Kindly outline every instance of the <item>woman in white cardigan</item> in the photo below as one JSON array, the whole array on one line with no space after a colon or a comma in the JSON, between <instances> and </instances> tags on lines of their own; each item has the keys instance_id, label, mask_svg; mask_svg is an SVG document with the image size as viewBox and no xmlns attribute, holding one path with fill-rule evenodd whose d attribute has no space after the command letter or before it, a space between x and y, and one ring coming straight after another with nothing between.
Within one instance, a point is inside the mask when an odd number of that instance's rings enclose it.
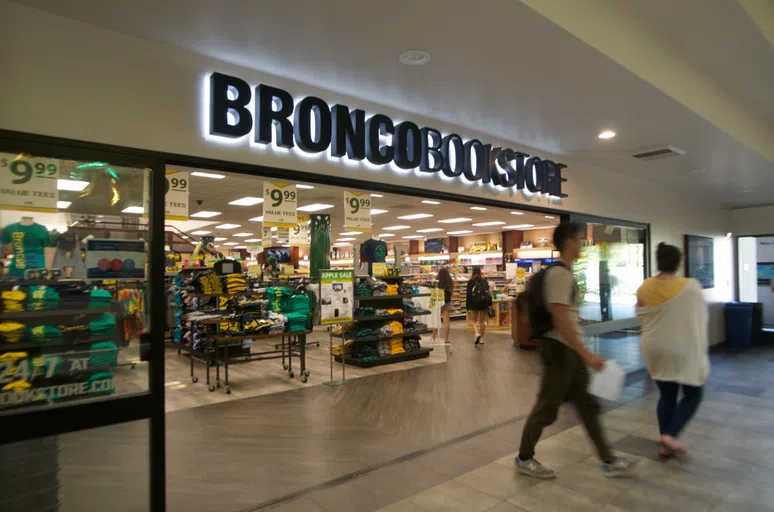
<instances>
[{"instance_id":1,"label":"woman in white cardigan","mask_svg":"<svg viewBox=\"0 0 774 512\"><path fill-rule=\"evenodd\" d=\"M660 399L657 407L662 457L685 456L685 451L680 447L678 436L697 410L702 398L703 387L709 375L708 340L708 313L701 286L696 280L676 276L683 255L677 247L660 243L657 250L657 268L661 274L646 280L637 292L638 302L637 314L642 326L641 339L641 349L646 368L660 389ZM678 395L682 388L683 398L678 402Z\"/></svg>"}]
</instances>

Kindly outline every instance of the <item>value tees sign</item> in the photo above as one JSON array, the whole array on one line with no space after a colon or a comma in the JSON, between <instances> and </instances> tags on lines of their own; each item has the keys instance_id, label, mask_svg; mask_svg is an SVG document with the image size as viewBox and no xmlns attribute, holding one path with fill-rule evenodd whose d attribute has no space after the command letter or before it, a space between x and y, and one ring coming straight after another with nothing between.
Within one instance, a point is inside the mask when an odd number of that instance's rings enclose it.
<instances>
[{"instance_id":1,"label":"value tees sign","mask_svg":"<svg viewBox=\"0 0 774 512\"><path fill-rule=\"evenodd\" d=\"M475 139L464 142L461 136L454 134L444 136L435 128L421 127L407 120L396 125L387 115L376 114L366 119L365 111L338 104L331 107L319 97L307 96L295 104L292 96L284 90L263 84L255 87L255 120L249 108L253 93L248 83L239 78L215 72L210 77L209 116L210 121L209 132L212 136L239 138L253 133L255 143L272 144L289 149L296 146L302 151L313 154L330 151L331 156L361 161L365 159L375 166L393 163L403 170L417 169L428 174L440 172L449 178L462 177L471 182L481 181L505 188L527 189L530 193L541 193L556 197L567 197L562 192L562 171L566 165L507 148L495 147Z\"/></svg>"}]
</instances>

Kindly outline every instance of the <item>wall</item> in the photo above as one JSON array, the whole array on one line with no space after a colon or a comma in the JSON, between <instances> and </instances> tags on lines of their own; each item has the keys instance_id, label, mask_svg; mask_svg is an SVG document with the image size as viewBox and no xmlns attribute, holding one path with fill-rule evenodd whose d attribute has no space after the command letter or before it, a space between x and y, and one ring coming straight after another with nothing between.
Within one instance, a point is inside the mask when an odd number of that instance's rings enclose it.
<instances>
[{"instance_id":1,"label":"wall","mask_svg":"<svg viewBox=\"0 0 774 512\"><path fill-rule=\"evenodd\" d=\"M737 236L758 235L767 235L774 234L774 206L766 206L762 207L739 209L732 210L731 214L732 220L732 233Z\"/></svg>"},{"instance_id":2,"label":"wall","mask_svg":"<svg viewBox=\"0 0 774 512\"><path fill-rule=\"evenodd\" d=\"M729 212L703 204L700 200L664 187L520 145L406 113L218 61L168 45L131 37L0 0L0 46L3 50L3 78L0 83L0 128L252 164L262 164L333 176L365 178L373 182L399 183L418 188L442 188L450 193L572 211L651 224L653 247L661 240L681 246L684 233L721 238L730 228ZM316 94L332 104L338 102L372 112L380 111L396 120L410 119L421 126L431 126L445 133L455 132L467 139L477 137L490 143L518 149L566 163L564 191L570 196L559 203L550 203L546 197L527 197L520 193L410 172L349 165L325 157L312 158L294 153L249 145L247 140L224 144L205 139L204 99L207 74L215 70L240 77L254 85L265 82L285 89L296 97ZM733 296L733 277L725 241L719 239L717 268L728 264L729 270L716 278L717 288L707 294L708 301L726 301Z\"/></svg>"}]
</instances>

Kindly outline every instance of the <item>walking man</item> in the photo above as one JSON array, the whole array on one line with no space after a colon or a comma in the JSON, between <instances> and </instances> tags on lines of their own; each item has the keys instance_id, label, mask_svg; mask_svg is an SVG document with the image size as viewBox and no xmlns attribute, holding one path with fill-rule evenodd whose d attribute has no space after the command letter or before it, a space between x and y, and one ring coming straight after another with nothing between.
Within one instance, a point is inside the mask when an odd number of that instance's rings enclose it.
<instances>
[{"instance_id":1,"label":"walking man","mask_svg":"<svg viewBox=\"0 0 774 512\"><path fill-rule=\"evenodd\" d=\"M632 462L613 455L604 437L599 418L600 409L596 398L588 393L589 375L586 366L598 372L604 368L605 360L587 350L583 343L583 331L580 323L578 290L572 272L572 265L581 255L581 228L578 224L566 223L558 226L553 235L554 245L560 251L561 261L534 276L534 287L528 287L529 294L531 322L535 331L533 317L539 317L542 310L546 327L533 334L541 338L540 348L544 369L539 396L524 427L519 454L515 461L518 471L523 474L544 479L555 478L555 472L535 460L535 449L544 428L554 423L557 417L559 408L565 400L572 402L602 461L602 469L607 477L627 476L633 466Z\"/></svg>"}]
</instances>

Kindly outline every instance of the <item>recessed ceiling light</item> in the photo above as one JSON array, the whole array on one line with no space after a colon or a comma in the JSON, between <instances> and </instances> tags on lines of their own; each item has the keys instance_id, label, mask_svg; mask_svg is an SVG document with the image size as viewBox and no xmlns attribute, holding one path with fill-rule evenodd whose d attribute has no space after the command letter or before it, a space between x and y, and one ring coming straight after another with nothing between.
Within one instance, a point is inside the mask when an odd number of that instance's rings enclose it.
<instances>
[{"instance_id":1,"label":"recessed ceiling light","mask_svg":"<svg viewBox=\"0 0 774 512\"><path fill-rule=\"evenodd\" d=\"M412 66L420 66L425 65L430 62L431 58L430 54L428 52L420 50L410 50L402 53L399 57L399 61L404 64Z\"/></svg>"},{"instance_id":2,"label":"recessed ceiling light","mask_svg":"<svg viewBox=\"0 0 774 512\"><path fill-rule=\"evenodd\" d=\"M700 169L693 169L689 172L694 173L702 173L707 172L707 169L703 169L704 168Z\"/></svg>"},{"instance_id":3,"label":"recessed ceiling light","mask_svg":"<svg viewBox=\"0 0 774 512\"><path fill-rule=\"evenodd\" d=\"M226 176L218 174L209 173L203 172L194 172L190 175L194 176L206 178L217 179L224 179Z\"/></svg>"},{"instance_id":4,"label":"recessed ceiling light","mask_svg":"<svg viewBox=\"0 0 774 512\"><path fill-rule=\"evenodd\" d=\"M236 246L235 249L247 249L247 246Z\"/></svg>"},{"instance_id":5,"label":"recessed ceiling light","mask_svg":"<svg viewBox=\"0 0 774 512\"><path fill-rule=\"evenodd\" d=\"M469 234L474 232L470 230L462 230L460 231L455 231L449 232L446 234L452 235L456 235Z\"/></svg>"},{"instance_id":6,"label":"recessed ceiling light","mask_svg":"<svg viewBox=\"0 0 774 512\"><path fill-rule=\"evenodd\" d=\"M57 179L57 190L72 191L79 192L84 190L89 184L89 182L85 181L62 179Z\"/></svg>"},{"instance_id":7,"label":"recessed ceiling light","mask_svg":"<svg viewBox=\"0 0 774 512\"><path fill-rule=\"evenodd\" d=\"M297 210L301 211L310 212L314 212L324 210L335 207L333 205L317 203L297 208Z\"/></svg>"},{"instance_id":8,"label":"recessed ceiling light","mask_svg":"<svg viewBox=\"0 0 774 512\"><path fill-rule=\"evenodd\" d=\"M331 245L335 246L333 247L342 246L351 246L352 244L348 242L338 242Z\"/></svg>"},{"instance_id":9,"label":"recessed ceiling light","mask_svg":"<svg viewBox=\"0 0 774 512\"><path fill-rule=\"evenodd\" d=\"M410 228L410 226L402 225L398 225L394 226L384 227L383 229L387 231L394 231L408 229Z\"/></svg>"},{"instance_id":10,"label":"recessed ceiling light","mask_svg":"<svg viewBox=\"0 0 774 512\"><path fill-rule=\"evenodd\" d=\"M439 201L425 200L420 201L425 204L436 205L442 204Z\"/></svg>"},{"instance_id":11,"label":"recessed ceiling light","mask_svg":"<svg viewBox=\"0 0 774 512\"><path fill-rule=\"evenodd\" d=\"M371 215L377 215L387 213L389 212L387 210L379 209L371 209Z\"/></svg>"},{"instance_id":12,"label":"recessed ceiling light","mask_svg":"<svg viewBox=\"0 0 774 512\"><path fill-rule=\"evenodd\" d=\"M516 215L524 215L524 213L523 212L513 211L512 210L511 214Z\"/></svg>"},{"instance_id":13,"label":"recessed ceiling light","mask_svg":"<svg viewBox=\"0 0 774 512\"><path fill-rule=\"evenodd\" d=\"M396 235L389 233L388 233L382 233L377 236L381 238L392 237Z\"/></svg>"},{"instance_id":14,"label":"recessed ceiling light","mask_svg":"<svg viewBox=\"0 0 774 512\"><path fill-rule=\"evenodd\" d=\"M401 237L404 239L417 239L424 238L424 236L422 235L409 235L411 236L407 236Z\"/></svg>"},{"instance_id":15,"label":"recessed ceiling light","mask_svg":"<svg viewBox=\"0 0 774 512\"><path fill-rule=\"evenodd\" d=\"M501 225L505 224L505 222L499 221L490 221L488 222L474 223L473 226L482 227L490 226Z\"/></svg>"},{"instance_id":16,"label":"recessed ceiling light","mask_svg":"<svg viewBox=\"0 0 774 512\"><path fill-rule=\"evenodd\" d=\"M69 207L72 203L68 201L57 201L57 209L65 209Z\"/></svg>"},{"instance_id":17,"label":"recessed ceiling light","mask_svg":"<svg viewBox=\"0 0 774 512\"><path fill-rule=\"evenodd\" d=\"M223 244L225 246L236 246L239 244L235 242L228 242Z\"/></svg>"},{"instance_id":18,"label":"recessed ceiling light","mask_svg":"<svg viewBox=\"0 0 774 512\"><path fill-rule=\"evenodd\" d=\"M195 231L190 234L194 235L207 235L211 233L210 231L202 230L198 231Z\"/></svg>"},{"instance_id":19,"label":"recessed ceiling light","mask_svg":"<svg viewBox=\"0 0 774 512\"><path fill-rule=\"evenodd\" d=\"M610 139L614 138L617 134L613 131L607 130L602 132L597 136L601 139Z\"/></svg>"},{"instance_id":20,"label":"recessed ceiling light","mask_svg":"<svg viewBox=\"0 0 774 512\"><path fill-rule=\"evenodd\" d=\"M555 217L554 216L546 215L545 218L550 219L555 219Z\"/></svg>"},{"instance_id":21,"label":"recessed ceiling light","mask_svg":"<svg viewBox=\"0 0 774 512\"><path fill-rule=\"evenodd\" d=\"M433 217L433 215L431 214L419 213L421 214L412 214L403 216L399 216L398 218L404 220L414 220Z\"/></svg>"},{"instance_id":22,"label":"recessed ceiling light","mask_svg":"<svg viewBox=\"0 0 774 512\"><path fill-rule=\"evenodd\" d=\"M481 211L485 211L488 209L484 207L474 206L469 209L474 210Z\"/></svg>"},{"instance_id":23,"label":"recessed ceiling light","mask_svg":"<svg viewBox=\"0 0 774 512\"><path fill-rule=\"evenodd\" d=\"M520 224L522 225L518 225L504 226L503 229L509 229L516 230L534 227L534 225L532 224Z\"/></svg>"},{"instance_id":24,"label":"recessed ceiling light","mask_svg":"<svg viewBox=\"0 0 774 512\"><path fill-rule=\"evenodd\" d=\"M243 238L253 236L253 233L236 233L238 234L234 234L231 236Z\"/></svg>"},{"instance_id":25,"label":"recessed ceiling light","mask_svg":"<svg viewBox=\"0 0 774 512\"><path fill-rule=\"evenodd\" d=\"M206 211L201 211L190 215L190 217L201 218L209 218L220 215L221 213L222 212Z\"/></svg>"},{"instance_id":26,"label":"recessed ceiling light","mask_svg":"<svg viewBox=\"0 0 774 512\"><path fill-rule=\"evenodd\" d=\"M429 229L425 229L417 230L418 233L428 233L444 231L442 228L427 228Z\"/></svg>"},{"instance_id":27,"label":"recessed ceiling light","mask_svg":"<svg viewBox=\"0 0 774 512\"><path fill-rule=\"evenodd\" d=\"M313 189L314 187L314 186L302 184L296 184L297 188L302 189Z\"/></svg>"},{"instance_id":28,"label":"recessed ceiling light","mask_svg":"<svg viewBox=\"0 0 774 512\"><path fill-rule=\"evenodd\" d=\"M225 230L234 229L240 227L240 225L236 224L231 224L225 223L227 224L223 224L216 226L216 229L221 229Z\"/></svg>"},{"instance_id":29,"label":"recessed ceiling light","mask_svg":"<svg viewBox=\"0 0 774 512\"><path fill-rule=\"evenodd\" d=\"M448 224L457 223L469 222L473 220L474 219L461 217L459 218L454 218L442 220L437 221L440 223Z\"/></svg>"},{"instance_id":30,"label":"recessed ceiling light","mask_svg":"<svg viewBox=\"0 0 774 512\"><path fill-rule=\"evenodd\" d=\"M337 242L354 241L356 240L356 238L350 237L343 237L345 238L340 238L336 239Z\"/></svg>"},{"instance_id":31,"label":"recessed ceiling light","mask_svg":"<svg viewBox=\"0 0 774 512\"><path fill-rule=\"evenodd\" d=\"M272 232L276 232L278 231L278 227L271 227L270 231Z\"/></svg>"},{"instance_id":32,"label":"recessed ceiling light","mask_svg":"<svg viewBox=\"0 0 774 512\"><path fill-rule=\"evenodd\" d=\"M340 232L340 236L344 236L357 235L363 234L362 232L356 231L349 231L341 233Z\"/></svg>"},{"instance_id":33,"label":"recessed ceiling light","mask_svg":"<svg viewBox=\"0 0 774 512\"><path fill-rule=\"evenodd\" d=\"M185 240L189 239L191 237L189 237L185 235L181 235L181 238Z\"/></svg>"},{"instance_id":34,"label":"recessed ceiling light","mask_svg":"<svg viewBox=\"0 0 774 512\"><path fill-rule=\"evenodd\" d=\"M216 237L215 236L214 241L223 241L227 240L227 237Z\"/></svg>"},{"instance_id":35,"label":"recessed ceiling light","mask_svg":"<svg viewBox=\"0 0 774 512\"><path fill-rule=\"evenodd\" d=\"M227 203L231 205L242 206L253 206L264 202L264 198L248 197L243 197L243 198Z\"/></svg>"},{"instance_id":36,"label":"recessed ceiling light","mask_svg":"<svg viewBox=\"0 0 774 512\"><path fill-rule=\"evenodd\" d=\"M250 218L249 221L256 222L263 222L263 216L259 216L259 217Z\"/></svg>"},{"instance_id":37,"label":"recessed ceiling light","mask_svg":"<svg viewBox=\"0 0 774 512\"><path fill-rule=\"evenodd\" d=\"M136 214L143 214L144 212L144 208L140 206L129 206L122 210L123 213Z\"/></svg>"},{"instance_id":38,"label":"recessed ceiling light","mask_svg":"<svg viewBox=\"0 0 774 512\"><path fill-rule=\"evenodd\" d=\"M379 194L372 193L371 195L370 193L371 197L377 198L380 198L385 197L383 195Z\"/></svg>"},{"instance_id":39,"label":"recessed ceiling light","mask_svg":"<svg viewBox=\"0 0 774 512\"><path fill-rule=\"evenodd\" d=\"M244 241L250 243L260 242L263 240L259 238L260 239L248 239Z\"/></svg>"}]
</instances>

